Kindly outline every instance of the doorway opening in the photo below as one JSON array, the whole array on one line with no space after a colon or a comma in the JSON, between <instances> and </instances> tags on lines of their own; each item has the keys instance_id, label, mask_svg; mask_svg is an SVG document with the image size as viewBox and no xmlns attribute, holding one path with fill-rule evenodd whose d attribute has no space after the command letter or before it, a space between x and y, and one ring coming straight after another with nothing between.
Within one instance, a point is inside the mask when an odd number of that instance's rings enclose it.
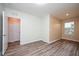
<instances>
[{"instance_id":1,"label":"doorway opening","mask_svg":"<svg viewBox=\"0 0 79 59\"><path fill-rule=\"evenodd\" d=\"M20 46L20 19L12 17L8 17L8 49L13 49L18 46Z\"/></svg>"}]
</instances>

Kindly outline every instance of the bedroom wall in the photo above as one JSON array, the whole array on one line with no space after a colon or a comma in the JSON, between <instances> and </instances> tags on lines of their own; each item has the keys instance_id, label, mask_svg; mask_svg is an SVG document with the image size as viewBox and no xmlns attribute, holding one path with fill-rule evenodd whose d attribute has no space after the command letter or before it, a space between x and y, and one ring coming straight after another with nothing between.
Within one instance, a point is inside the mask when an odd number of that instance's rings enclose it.
<instances>
[{"instance_id":1,"label":"bedroom wall","mask_svg":"<svg viewBox=\"0 0 79 59\"><path fill-rule=\"evenodd\" d=\"M8 16L11 17L17 18L21 19L21 29L20 27L21 31L20 34L21 32L20 37L20 43L21 45L32 42L37 41L39 41L41 36L40 35L40 22L39 17L38 17L25 13L15 10L7 8L5 8L5 13L8 18ZM9 12L8 13L8 11L9 11Z\"/></svg>"},{"instance_id":2,"label":"bedroom wall","mask_svg":"<svg viewBox=\"0 0 79 59\"><path fill-rule=\"evenodd\" d=\"M21 31L20 39L21 43L20 41L21 45L26 44L32 42L41 40L45 42L50 43L58 40L61 39L61 32L60 34L61 30L61 23L60 25L61 21L59 19L55 18L52 18L54 17L50 15L46 15L43 17L39 17L35 16L25 13L15 10L7 8L5 8L5 13L7 16L21 19L21 29L20 27Z\"/></svg>"},{"instance_id":3,"label":"bedroom wall","mask_svg":"<svg viewBox=\"0 0 79 59\"><path fill-rule=\"evenodd\" d=\"M51 43L61 39L62 37L61 38L62 34L62 28L61 24L62 24L61 20L56 18L57 17L53 17L52 15L48 15L44 16L41 20L41 28L42 26L41 31L41 37L44 42Z\"/></svg>"},{"instance_id":4,"label":"bedroom wall","mask_svg":"<svg viewBox=\"0 0 79 59\"><path fill-rule=\"evenodd\" d=\"M49 15L46 15L40 19L41 23L40 22L41 27L40 25L41 32L40 30L41 39L45 42L49 43L49 18L50 20Z\"/></svg>"},{"instance_id":5,"label":"bedroom wall","mask_svg":"<svg viewBox=\"0 0 79 59\"><path fill-rule=\"evenodd\" d=\"M61 39L62 32L61 34L62 31L61 28L62 28L61 25L61 20L56 18L57 17L53 17L51 14L50 16L50 30L49 34L50 32L49 36L50 40L49 38L49 42L54 42Z\"/></svg>"},{"instance_id":6,"label":"bedroom wall","mask_svg":"<svg viewBox=\"0 0 79 59\"><path fill-rule=\"evenodd\" d=\"M74 17L76 18L65 19L67 20L62 20L62 39L65 39L75 41L79 42L79 17ZM64 34L64 23L67 22L72 22L70 21L74 21L75 29L74 27L74 32L72 37L69 36Z\"/></svg>"},{"instance_id":7,"label":"bedroom wall","mask_svg":"<svg viewBox=\"0 0 79 59\"><path fill-rule=\"evenodd\" d=\"M20 44L23 44L26 43L24 44L36 41L39 41L40 39L40 22L39 18L31 15L29 15L31 16L27 15L22 17L21 26L21 41L22 43Z\"/></svg>"}]
</instances>

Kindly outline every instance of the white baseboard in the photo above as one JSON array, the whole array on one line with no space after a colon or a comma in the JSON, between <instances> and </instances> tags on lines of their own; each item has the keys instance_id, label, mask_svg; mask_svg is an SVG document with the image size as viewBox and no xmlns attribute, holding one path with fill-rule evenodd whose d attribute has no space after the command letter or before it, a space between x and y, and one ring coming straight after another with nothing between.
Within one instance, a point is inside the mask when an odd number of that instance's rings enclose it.
<instances>
[{"instance_id":1,"label":"white baseboard","mask_svg":"<svg viewBox=\"0 0 79 59\"><path fill-rule=\"evenodd\" d=\"M32 41L27 41L29 42L25 41L27 42L21 42L20 40L20 45L24 45L30 43L37 41L41 41L39 40L34 40Z\"/></svg>"},{"instance_id":2,"label":"white baseboard","mask_svg":"<svg viewBox=\"0 0 79 59\"><path fill-rule=\"evenodd\" d=\"M59 40L62 40L60 39L56 39L58 40L54 40L48 43L49 44L53 43Z\"/></svg>"},{"instance_id":3,"label":"white baseboard","mask_svg":"<svg viewBox=\"0 0 79 59\"><path fill-rule=\"evenodd\" d=\"M49 40L48 42L49 38L48 40L46 39L39 39L44 42L49 43Z\"/></svg>"},{"instance_id":4,"label":"white baseboard","mask_svg":"<svg viewBox=\"0 0 79 59\"><path fill-rule=\"evenodd\" d=\"M51 42L43 39L41 39L42 41L47 43L50 44L55 42L59 40L61 39L57 39L52 41Z\"/></svg>"},{"instance_id":5,"label":"white baseboard","mask_svg":"<svg viewBox=\"0 0 79 59\"><path fill-rule=\"evenodd\" d=\"M74 40L67 38L61 38L63 39L72 41L77 42L79 42L79 40L75 40L74 38Z\"/></svg>"},{"instance_id":6,"label":"white baseboard","mask_svg":"<svg viewBox=\"0 0 79 59\"><path fill-rule=\"evenodd\" d=\"M24 45L32 42L39 41L41 40L42 41L47 43L50 44L59 40L61 39L54 40L50 42L46 40L42 39L39 39L39 40L35 40L27 42L20 42L20 45Z\"/></svg>"}]
</instances>

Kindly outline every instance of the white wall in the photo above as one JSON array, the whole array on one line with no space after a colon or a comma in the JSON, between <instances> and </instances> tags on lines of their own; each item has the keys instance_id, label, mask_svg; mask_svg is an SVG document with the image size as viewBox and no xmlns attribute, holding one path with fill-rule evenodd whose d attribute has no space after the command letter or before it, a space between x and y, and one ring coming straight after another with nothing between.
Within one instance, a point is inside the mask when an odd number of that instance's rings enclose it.
<instances>
[{"instance_id":1,"label":"white wall","mask_svg":"<svg viewBox=\"0 0 79 59\"><path fill-rule=\"evenodd\" d=\"M50 20L51 20L49 15L45 15L44 17L38 17L25 13L18 11L7 8L5 10L7 16L18 18L22 19L21 20L21 32L20 41L22 45L28 43L35 41L37 41L41 40L45 42L50 43L51 42L50 37L50 28L51 30L50 25ZM53 40L55 40L54 38ZM53 22L52 21L52 23L53 23ZM53 30L52 31L53 33ZM59 35L59 34L58 33L58 35ZM57 37L57 39L58 39L58 38ZM59 39L60 39L60 38L59 37Z\"/></svg>"},{"instance_id":2,"label":"white wall","mask_svg":"<svg viewBox=\"0 0 79 59\"><path fill-rule=\"evenodd\" d=\"M50 43L53 42L54 42L61 39L62 33L61 29L62 31L61 27L62 28L61 24L61 20L57 18L50 15L50 33L49 31L50 35L49 34L50 38L50 41L49 39Z\"/></svg>"},{"instance_id":3,"label":"white wall","mask_svg":"<svg viewBox=\"0 0 79 59\"><path fill-rule=\"evenodd\" d=\"M21 30L20 43L23 44L30 43L31 42L40 40L40 22L39 17L34 16L21 12L7 8L5 8L5 13L7 16L8 18L8 16L11 17L20 18L21 20Z\"/></svg>"},{"instance_id":4,"label":"white wall","mask_svg":"<svg viewBox=\"0 0 79 59\"><path fill-rule=\"evenodd\" d=\"M41 25L40 23L41 27L40 25L41 31L40 30L41 38L44 42L50 43L49 42L49 19L50 21L49 15L45 15L47 16L42 17L40 21L41 21Z\"/></svg>"},{"instance_id":5,"label":"white wall","mask_svg":"<svg viewBox=\"0 0 79 59\"><path fill-rule=\"evenodd\" d=\"M22 17L21 26L21 41L22 43L21 44L27 43L35 41L39 41L40 39L40 22L39 18L38 18L34 16L33 16L29 15L31 16L27 15Z\"/></svg>"},{"instance_id":6,"label":"white wall","mask_svg":"<svg viewBox=\"0 0 79 59\"><path fill-rule=\"evenodd\" d=\"M62 33L60 32L62 32L61 29L62 28L60 19L58 19L54 17L51 15L47 15L43 17L42 17L40 21L41 21L41 32L40 30L41 34L41 38L44 42L51 43L61 39L61 37Z\"/></svg>"}]
</instances>

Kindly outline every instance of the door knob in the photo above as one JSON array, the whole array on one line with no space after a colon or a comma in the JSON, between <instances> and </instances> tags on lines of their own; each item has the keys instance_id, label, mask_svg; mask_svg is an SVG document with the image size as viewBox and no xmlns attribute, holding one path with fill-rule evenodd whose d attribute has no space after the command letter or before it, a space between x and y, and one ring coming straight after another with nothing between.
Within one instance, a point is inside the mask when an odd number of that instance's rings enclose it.
<instances>
[{"instance_id":1,"label":"door knob","mask_svg":"<svg viewBox=\"0 0 79 59\"><path fill-rule=\"evenodd\" d=\"M8 36L4 34L4 35L1 36Z\"/></svg>"}]
</instances>

